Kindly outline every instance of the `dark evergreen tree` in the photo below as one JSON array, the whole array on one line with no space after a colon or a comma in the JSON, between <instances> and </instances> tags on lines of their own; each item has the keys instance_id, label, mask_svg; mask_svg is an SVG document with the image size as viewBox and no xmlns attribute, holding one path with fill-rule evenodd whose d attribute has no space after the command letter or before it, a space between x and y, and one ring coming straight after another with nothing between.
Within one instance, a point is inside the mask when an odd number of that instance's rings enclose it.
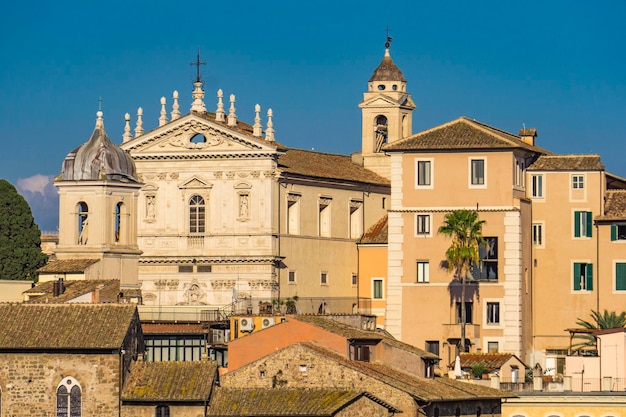
<instances>
[{"instance_id":1,"label":"dark evergreen tree","mask_svg":"<svg viewBox=\"0 0 626 417\"><path fill-rule=\"evenodd\" d=\"M28 279L36 281L37 277L37 270L46 263L47 257L41 250L41 233L39 227L35 224L31 210L27 202L17 191L15 187L5 180L0 180L0 279L11 280L19 280Z\"/></svg>"}]
</instances>

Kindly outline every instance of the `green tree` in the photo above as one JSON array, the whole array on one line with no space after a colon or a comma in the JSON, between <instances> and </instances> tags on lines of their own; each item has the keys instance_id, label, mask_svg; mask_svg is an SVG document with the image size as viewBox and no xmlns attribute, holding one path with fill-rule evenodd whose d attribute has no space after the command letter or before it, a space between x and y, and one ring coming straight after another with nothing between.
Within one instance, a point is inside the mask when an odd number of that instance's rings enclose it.
<instances>
[{"instance_id":1,"label":"green tree","mask_svg":"<svg viewBox=\"0 0 626 417\"><path fill-rule=\"evenodd\" d=\"M479 220L477 211L461 209L446 214L443 225L439 227L438 233L445 235L452 238L452 242L450 246L446 251L446 258L449 271L453 272L455 279L460 279L462 284L461 291L461 301L460 305L461 313L461 352L466 352L466 323L465 292L467 279L472 265L480 261L479 250L480 245L485 242L482 235L482 228L485 223L485 220Z\"/></svg>"},{"instance_id":2,"label":"green tree","mask_svg":"<svg viewBox=\"0 0 626 417\"><path fill-rule=\"evenodd\" d=\"M0 279L13 280L31 279L36 281L38 269L46 263L47 257L41 250L41 233L39 227L35 224L30 207L26 201L8 181L0 179Z\"/></svg>"},{"instance_id":3,"label":"green tree","mask_svg":"<svg viewBox=\"0 0 626 417\"><path fill-rule=\"evenodd\" d=\"M619 315L614 311L609 312L609 311L605 309L602 314L598 311L592 310L590 314L594 322L583 320L578 317L576 324L582 328L591 330L606 329L622 328L626 327L626 312L622 311ZM583 340L580 343L573 346L578 349L585 347L596 347L596 337L592 334L579 334L573 337Z\"/></svg>"}]
</instances>

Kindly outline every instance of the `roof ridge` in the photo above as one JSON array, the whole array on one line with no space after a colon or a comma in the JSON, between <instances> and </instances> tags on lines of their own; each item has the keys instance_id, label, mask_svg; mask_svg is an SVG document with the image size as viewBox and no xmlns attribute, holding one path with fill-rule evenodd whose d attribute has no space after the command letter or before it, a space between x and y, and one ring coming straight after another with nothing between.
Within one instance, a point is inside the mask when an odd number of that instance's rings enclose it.
<instances>
[{"instance_id":1,"label":"roof ridge","mask_svg":"<svg viewBox=\"0 0 626 417\"><path fill-rule=\"evenodd\" d=\"M475 119L471 119L464 116L462 117L465 122L469 122L469 124L473 124L477 125L476 127L497 138L502 140L506 140L513 144L517 146L524 142L518 136L511 133L479 121ZM494 133L493 131L497 132L509 137L511 138L504 138Z\"/></svg>"}]
</instances>

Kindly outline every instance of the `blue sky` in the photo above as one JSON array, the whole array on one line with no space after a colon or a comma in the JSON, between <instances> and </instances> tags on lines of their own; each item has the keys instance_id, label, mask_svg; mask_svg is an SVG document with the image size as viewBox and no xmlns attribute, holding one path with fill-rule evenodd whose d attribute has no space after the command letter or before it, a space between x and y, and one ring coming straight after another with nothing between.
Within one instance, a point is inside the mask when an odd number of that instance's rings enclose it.
<instances>
[{"instance_id":1,"label":"blue sky","mask_svg":"<svg viewBox=\"0 0 626 417\"><path fill-rule=\"evenodd\" d=\"M45 2L37 0L29 2L4 2L0 16L0 139L0 177L14 183L30 204L42 230L57 229L57 199L50 179L59 173L64 156L91 135L100 96L107 132L114 141L121 142L126 111L135 116L138 106L144 108L144 129L157 127L161 96L167 96L169 109L173 89L180 92L181 112L189 112L194 69L190 64L199 48L202 55L207 107L213 112L217 88L235 94L238 118L252 123L254 103L273 108L276 140L292 147L347 154L360 148L360 101L368 79L384 55L385 27L390 27L392 56L408 80L408 88L418 106L413 115L414 133L465 115L515 134L522 126L538 128L538 145L557 153L600 153L608 171L626 178L626 43L624 39L625 1L549 1L482 1L476 2L370 1L260 2L167 1Z\"/></svg>"}]
</instances>

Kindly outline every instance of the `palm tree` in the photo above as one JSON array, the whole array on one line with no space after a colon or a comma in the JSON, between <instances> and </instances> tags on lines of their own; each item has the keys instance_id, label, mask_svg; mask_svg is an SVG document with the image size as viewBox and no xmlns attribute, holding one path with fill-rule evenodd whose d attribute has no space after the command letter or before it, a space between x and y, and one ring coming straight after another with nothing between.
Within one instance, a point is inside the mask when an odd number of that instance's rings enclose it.
<instances>
[{"instance_id":1,"label":"palm tree","mask_svg":"<svg viewBox=\"0 0 626 417\"><path fill-rule=\"evenodd\" d=\"M461 209L446 214L443 225L439 227L438 233L448 236L452 238L452 243L445 253L449 271L453 271L456 279L461 279L462 283L461 304L460 303L461 315L461 352L465 352L466 326L465 291L466 283L472 264L480 262L479 246L485 242L482 235L482 228L485 223L485 220L479 220L477 211Z\"/></svg>"},{"instance_id":2,"label":"palm tree","mask_svg":"<svg viewBox=\"0 0 626 417\"><path fill-rule=\"evenodd\" d=\"M626 312L622 311L619 315L614 311L609 312L606 308L601 315L598 311L592 310L590 315L595 323L578 318L576 324L585 329L593 330L600 329L607 329L622 328L626 327ZM578 349L589 346L593 347L597 346L594 334L582 334L573 336L584 341L574 346L578 348Z\"/></svg>"}]
</instances>

